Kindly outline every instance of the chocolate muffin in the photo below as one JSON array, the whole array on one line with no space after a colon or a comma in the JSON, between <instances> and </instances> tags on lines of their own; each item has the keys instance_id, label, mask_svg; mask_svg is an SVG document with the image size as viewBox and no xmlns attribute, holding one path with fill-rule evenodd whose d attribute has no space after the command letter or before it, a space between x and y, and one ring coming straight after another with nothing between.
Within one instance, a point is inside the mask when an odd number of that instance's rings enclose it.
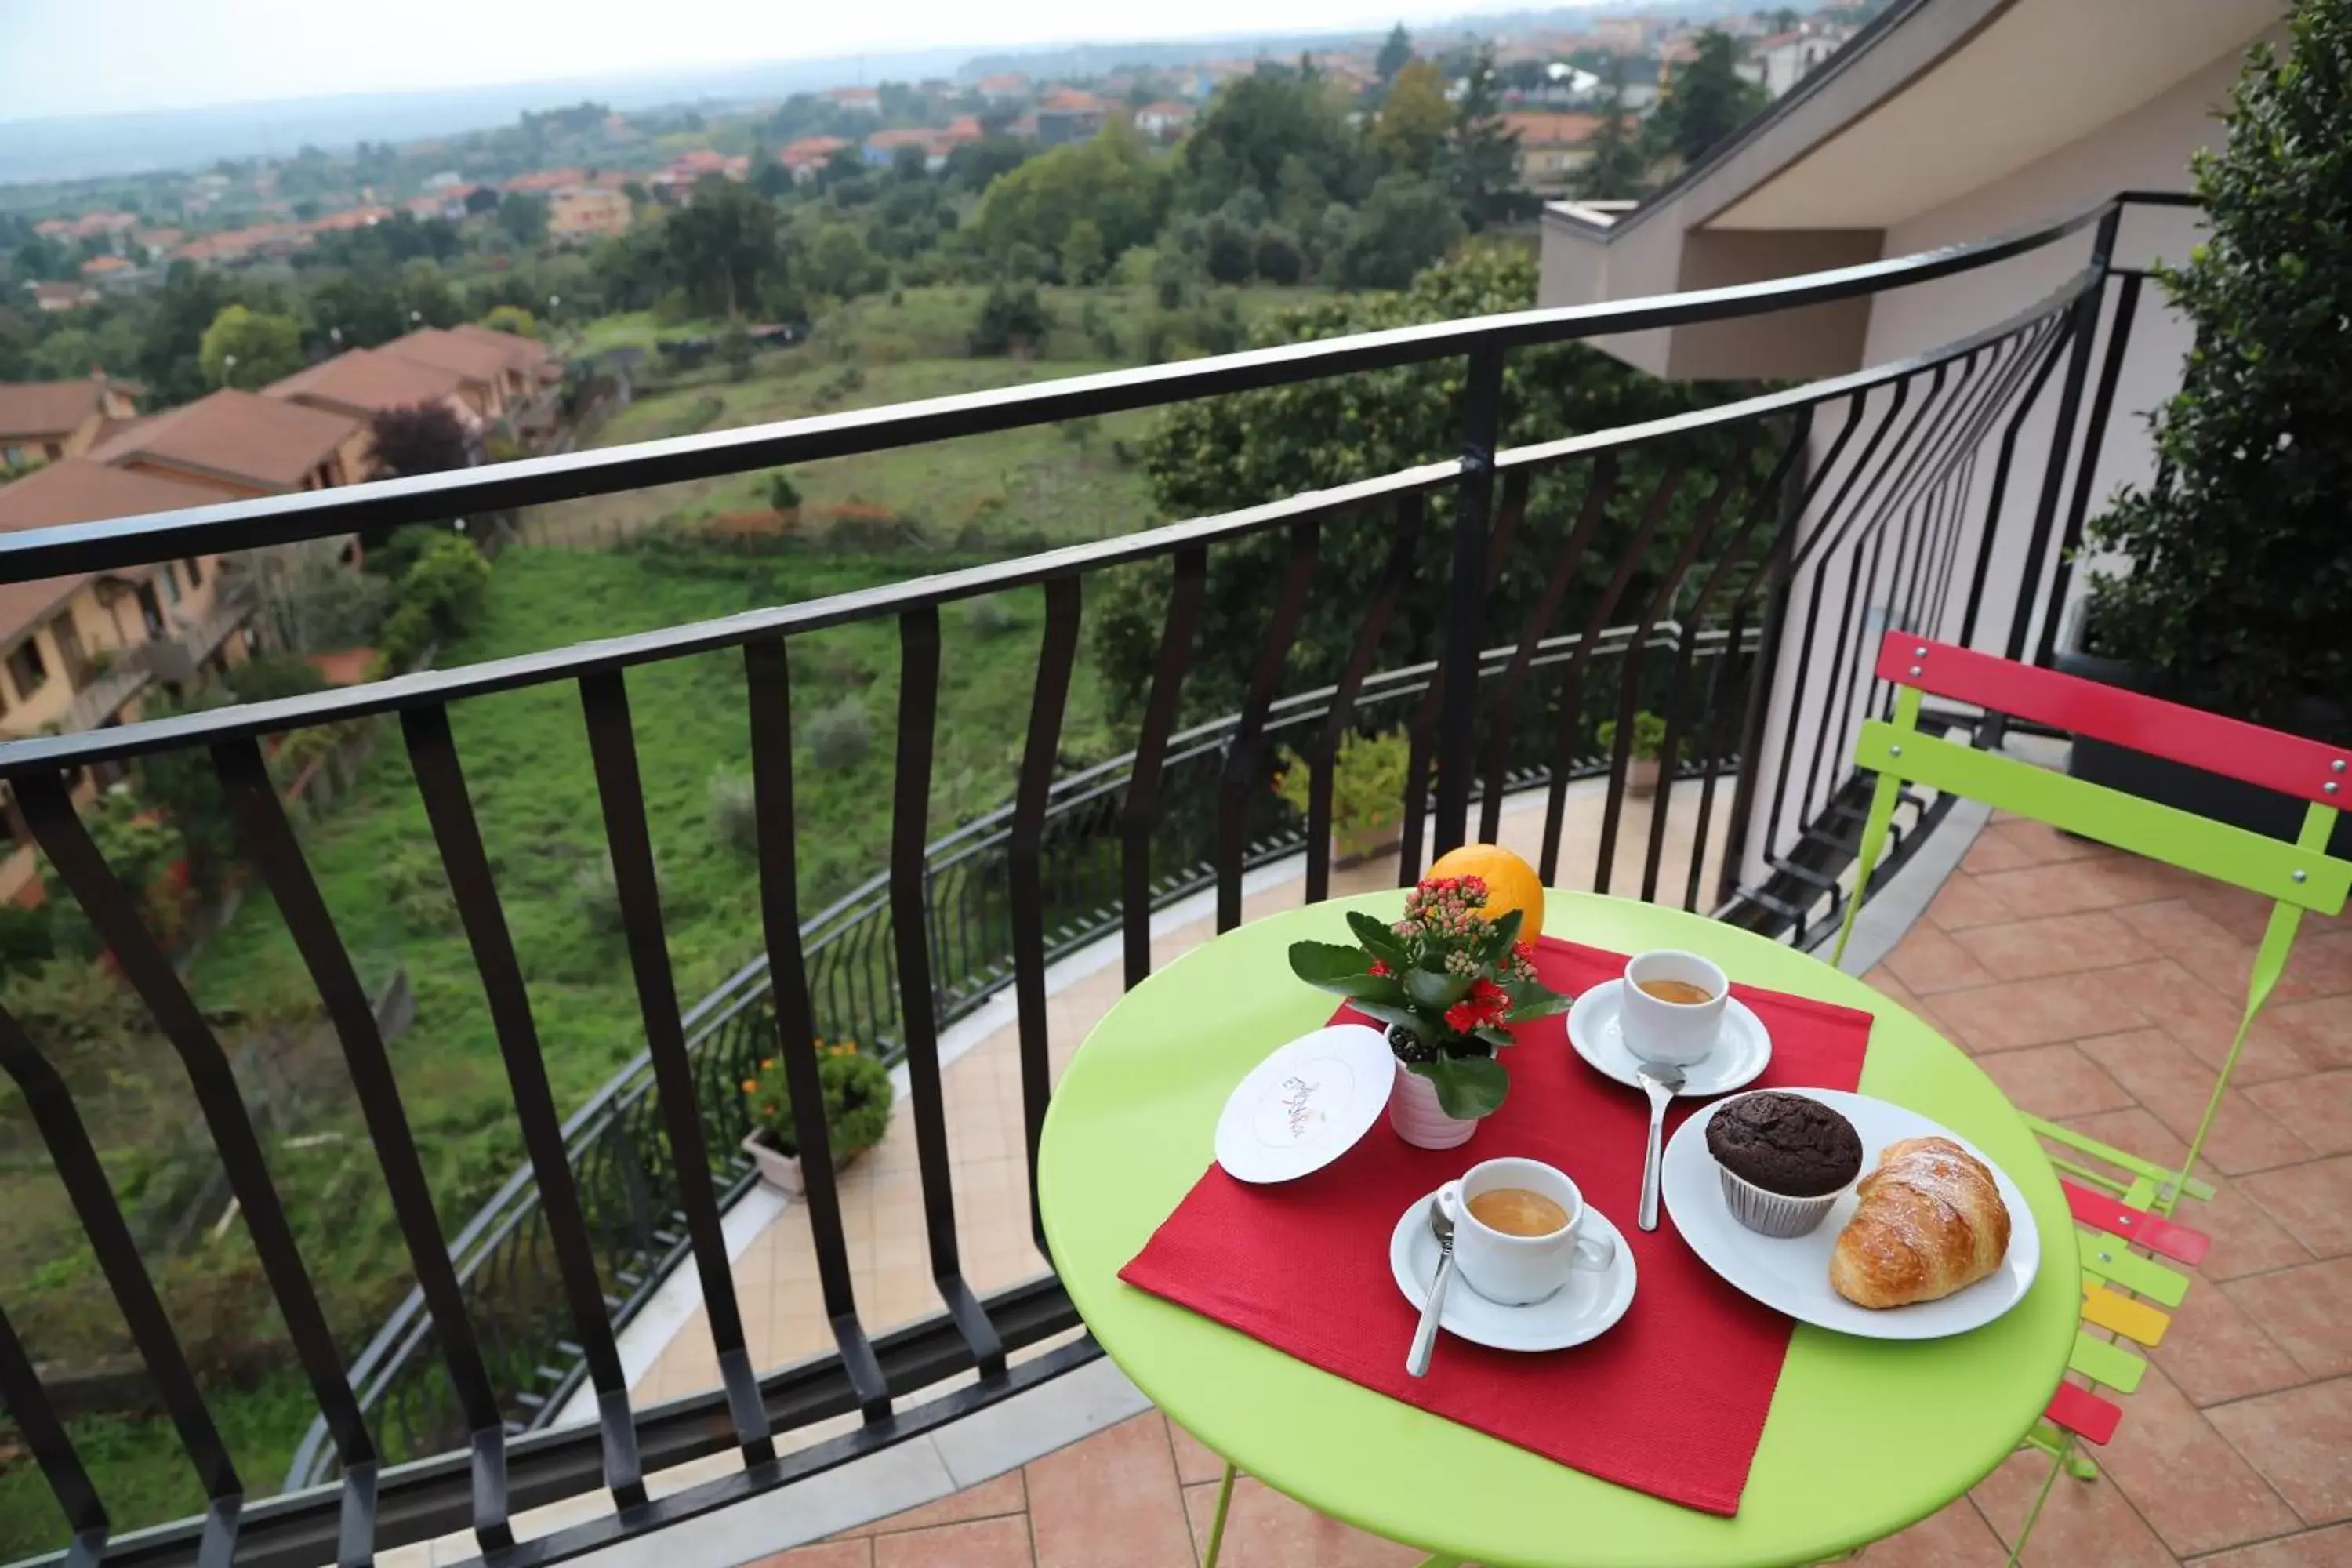
<instances>
[{"instance_id":1,"label":"chocolate muffin","mask_svg":"<svg viewBox=\"0 0 2352 1568\"><path fill-rule=\"evenodd\" d=\"M1723 1108L1710 1121L1706 1131L1709 1152L1722 1166L1751 1184L1785 1196L1811 1197L1837 1192L1859 1175L1863 1156L1859 1137L1848 1120L1817 1100L1794 1093L1766 1091L1747 1095Z\"/></svg>"},{"instance_id":2,"label":"chocolate muffin","mask_svg":"<svg viewBox=\"0 0 2352 1568\"><path fill-rule=\"evenodd\" d=\"M1716 1161L1726 1204L1742 1225L1763 1235L1783 1238L1803 1236L1819 1226L1841 1194L1860 1173L1864 1154L1858 1135L1846 1119L1818 1100L1792 1093L1760 1090L1727 1102L1706 1125L1706 1143Z\"/></svg>"}]
</instances>

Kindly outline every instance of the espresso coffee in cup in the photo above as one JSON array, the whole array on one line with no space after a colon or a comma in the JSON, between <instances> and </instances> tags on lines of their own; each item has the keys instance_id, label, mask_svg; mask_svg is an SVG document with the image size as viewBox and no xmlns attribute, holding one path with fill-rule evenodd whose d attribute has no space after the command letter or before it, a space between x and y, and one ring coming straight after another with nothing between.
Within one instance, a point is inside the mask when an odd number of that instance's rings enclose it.
<instances>
[{"instance_id":1,"label":"espresso coffee in cup","mask_svg":"<svg viewBox=\"0 0 2352 1568\"><path fill-rule=\"evenodd\" d=\"M1543 1194L1521 1187L1502 1187L1486 1190L1467 1200L1468 1212L1480 1223L1505 1235L1519 1237L1547 1236L1569 1226L1569 1211Z\"/></svg>"},{"instance_id":2,"label":"espresso coffee in cup","mask_svg":"<svg viewBox=\"0 0 2352 1568\"><path fill-rule=\"evenodd\" d=\"M1727 1000L1728 981L1720 967L1693 952L1656 949L1638 954L1628 961L1620 1001L1620 1026L1626 1048L1637 1058L1656 1064L1689 1067L1706 1058L1714 1048Z\"/></svg>"},{"instance_id":3,"label":"espresso coffee in cup","mask_svg":"<svg viewBox=\"0 0 2352 1568\"><path fill-rule=\"evenodd\" d=\"M1454 1224L1454 1256L1463 1281L1480 1295L1505 1306L1528 1305L1549 1299L1567 1284L1573 1269L1607 1269L1616 1259L1613 1237L1580 1234L1586 1206L1575 1182L1557 1168L1531 1159L1504 1158L1483 1162L1439 1190L1438 1202Z\"/></svg>"}]
</instances>

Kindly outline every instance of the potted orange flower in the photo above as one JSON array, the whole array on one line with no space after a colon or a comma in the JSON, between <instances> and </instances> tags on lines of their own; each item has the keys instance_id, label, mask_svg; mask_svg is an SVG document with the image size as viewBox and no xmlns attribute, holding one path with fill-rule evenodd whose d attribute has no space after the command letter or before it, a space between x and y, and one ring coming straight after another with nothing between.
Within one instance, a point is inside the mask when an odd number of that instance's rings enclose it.
<instances>
[{"instance_id":1,"label":"potted orange flower","mask_svg":"<svg viewBox=\"0 0 2352 1568\"><path fill-rule=\"evenodd\" d=\"M845 1167L856 1154L880 1142L887 1129L896 1091L888 1070L878 1059L861 1054L855 1041L816 1042L819 1081L834 1168ZM740 1082L753 1130L740 1145L753 1161L763 1183L793 1198L804 1194L805 1184L786 1071L781 1058L761 1060L757 1073Z\"/></svg>"}]
</instances>

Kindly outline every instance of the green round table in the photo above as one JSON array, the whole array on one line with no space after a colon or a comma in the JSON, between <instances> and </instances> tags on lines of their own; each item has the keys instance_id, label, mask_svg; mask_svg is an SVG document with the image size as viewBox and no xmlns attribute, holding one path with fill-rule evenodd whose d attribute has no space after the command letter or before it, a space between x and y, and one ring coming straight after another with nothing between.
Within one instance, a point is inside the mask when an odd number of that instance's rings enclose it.
<instances>
[{"instance_id":1,"label":"green round table","mask_svg":"<svg viewBox=\"0 0 2352 1568\"><path fill-rule=\"evenodd\" d=\"M1336 1003L1290 975L1285 951L1295 939L1346 940L1343 909L1394 918L1403 894L1384 891L1255 921L1188 953L1123 998L1089 1036L1057 1088L1044 1130L1040 1205L1054 1259L1074 1303L1108 1354L1166 1414L1240 1469L1321 1512L1447 1559L1501 1568L1751 1568L1817 1563L1894 1533L1958 1498L2016 1447L2061 1380L2076 1332L2082 1290L2072 1222L2056 1178L2020 1116L1979 1068L1913 1015L1855 980L1761 936L1668 908L1587 894L1548 894L1546 933L1622 952L1675 946L1709 955L1736 980L1867 1010L1876 1016L1860 1090L1922 1110L1970 1139L2004 1167L2030 1201L2044 1254L2028 1298L1994 1323L1965 1336L1919 1343L1878 1342L1797 1325L1738 1517L1714 1517L1621 1488L1333 1376L1116 1278L1211 1163L1213 1127L1229 1091L1271 1048L1325 1022Z\"/></svg>"}]
</instances>

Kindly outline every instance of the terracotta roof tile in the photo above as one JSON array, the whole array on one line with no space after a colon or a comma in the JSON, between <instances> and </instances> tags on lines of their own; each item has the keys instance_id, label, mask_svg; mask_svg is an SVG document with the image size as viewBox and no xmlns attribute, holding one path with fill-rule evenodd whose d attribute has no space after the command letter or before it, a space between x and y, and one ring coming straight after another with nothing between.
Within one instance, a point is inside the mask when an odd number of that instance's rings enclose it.
<instances>
[{"instance_id":1,"label":"terracotta roof tile","mask_svg":"<svg viewBox=\"0 0 2352 1568\"><path fill-rule=\"evenodd\" d=\"M265 395L355 416L367 416L385 409L440 401L458 393L463 377L456 371L372 350L361 349L341 353L264 388Z\"/></svg>"},{"instance_id":2,"label":"terracotta roof tile","mask_svg":"<svg viewBox=\"0 0 2352 1568\"><path fill-rule=\"evenodd\" d=\"M514 363L509 352L500 345L461 331L425 327L383 344L376 352L456 372L470 380L488 384Z\"/></svg>"},{"instance_id":3,"label":"terracotta roof tile","mask_svg":"<svg viewBox=\"0 0 2352 1568\"><path fill-rule=\"evenodd\" d=\"M266 489L298 489L310 470L331 457L339 446L358 431L360 422L349 416L240 390L226 389L152 418L91 449L90 458L115 466L145 459L216 473Z\"/></svg>"},{"instance_id":4,"label":"terracotta roof tile","mask_svg":"<svg viewBox=\"0 0 2352 1568\"><path fill-rule=\"evenodd\" d=\"M100 387L95 380L86 378L71 381L36 383L0 383L0 438L71 432L96 409Z\"/></svg>"}]
</instances>

